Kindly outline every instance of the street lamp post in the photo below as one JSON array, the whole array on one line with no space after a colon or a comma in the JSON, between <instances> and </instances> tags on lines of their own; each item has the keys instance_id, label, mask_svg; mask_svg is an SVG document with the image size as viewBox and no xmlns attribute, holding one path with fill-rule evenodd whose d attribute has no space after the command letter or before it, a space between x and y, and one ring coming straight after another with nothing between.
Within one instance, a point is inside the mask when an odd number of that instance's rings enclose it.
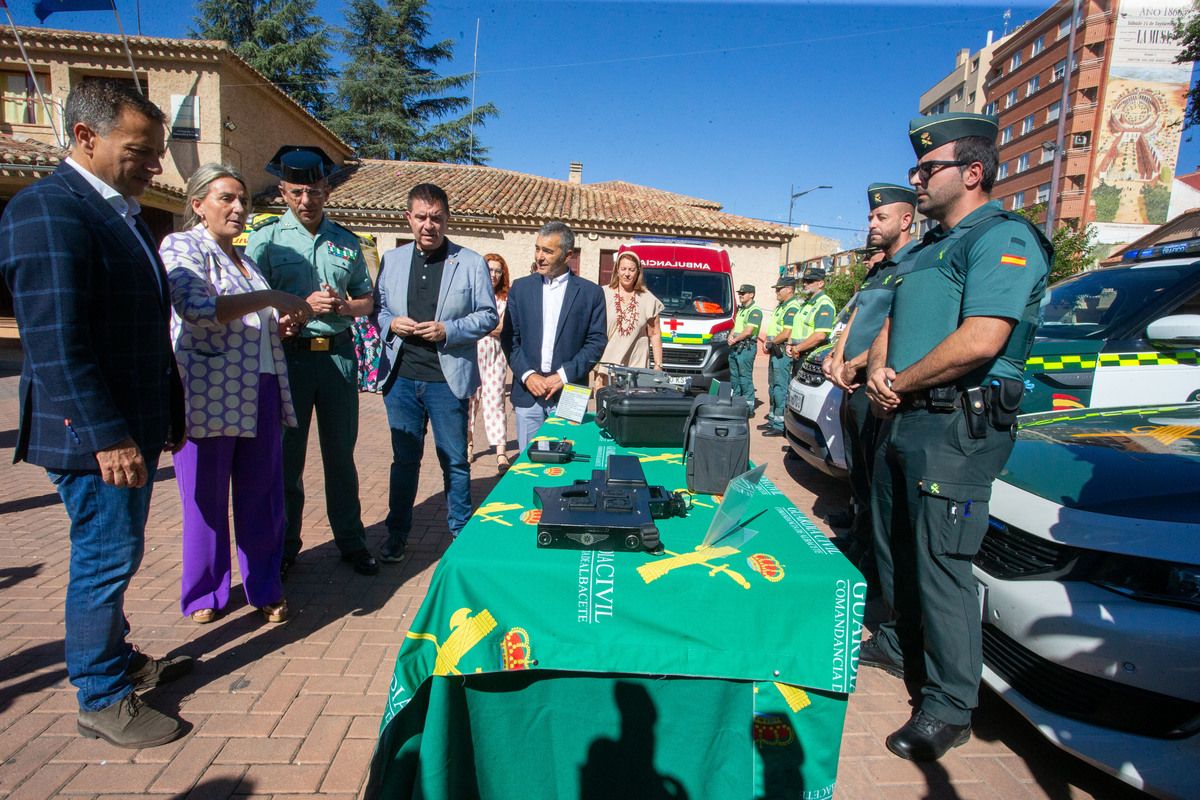
<instances>
[{"instance_id":1,"label":"street lamp post","mask_svg":"<svg viewBox=\"0 0 1200 800\"><path fill-rule=\"evenodd\" d=\"M792 227L792 214L795 201L800 197L813 191L820 189L832 189L832 186L825 185L817 186L801 192L794 193L794 183L790 188L789 192L790 196L788 220L788 227L790 232ZM785 268L790 262L790 243L793 236L789 232L789 238L785 246Z\"/></svg>"}]
</instances>

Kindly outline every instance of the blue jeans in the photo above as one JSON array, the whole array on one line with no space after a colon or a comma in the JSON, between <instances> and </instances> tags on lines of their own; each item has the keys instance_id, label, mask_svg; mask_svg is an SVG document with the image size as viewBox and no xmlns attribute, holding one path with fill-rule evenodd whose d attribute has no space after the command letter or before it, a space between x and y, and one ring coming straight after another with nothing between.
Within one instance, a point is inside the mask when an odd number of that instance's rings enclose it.
<instances>
[{"instance_id":1,"label":"blue jeans","mask_svg":"<svg viewBox=\"0 0 1200 800\"><path fill-rule=\"evenodd\" d=\"M147 519L158 454L147 460L147 482L139 489L117 488L104 483L98 471L47 471L71 519L69 580L65 604L65 661L70 680L76 687L80 711L99 711L133 692L126 673L132 648L126 641L130 628L124 613L124 593L142 560Z\"/></svg>"},{"instance_id":2,"label":"blue jeans","mask_svg":"<svg viewBox=\"0 0 1200 800\"><path fill-rule=\"evenodd\" d=\"M530 407L514 407L514 415L519 451L523 453L543 423L556 412L557 400L549 401L538 399Z\"/></svg>"},{"instance_id":3,"label":"blue jeans","mask_svg":"<svg viewBox=\"0 0 1200 800\"><path fill-rule=\"evenodd\" d=\"M383 396L391 434L393 458L390 471L389 508L386 525L390 538L407 542L409 535L427 424L432 423L436 452L443 472L448 527L455 537L464 527L471 513L470 473L467 455L467 413L469 399L458 399L445 382L414 381L398 376Z\"/></svg>"}]
</instances>

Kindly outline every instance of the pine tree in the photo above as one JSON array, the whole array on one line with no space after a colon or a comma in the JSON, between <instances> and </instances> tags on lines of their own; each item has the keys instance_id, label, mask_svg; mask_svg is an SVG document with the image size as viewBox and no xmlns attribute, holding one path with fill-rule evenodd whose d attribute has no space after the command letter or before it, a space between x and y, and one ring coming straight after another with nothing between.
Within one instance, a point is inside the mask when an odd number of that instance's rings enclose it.
<instances>
[{"instance_id":1,"label":"pine tree","mask_svg":"<svg viewBox=\"0 0 1200 800\"><path fill-rule=\"evenodd\" d=\"M282 89L317 118L324 118L329 111L325 85L337 75L329 66L330 36L326 24L313 13L317 0L196 0L195 28L191 32L192 37L225 41L236 53Z\"/></svg>"},{"instance_id":2,"label":"pine tree","mask_svg":"<svg viewBox=\"0 0 1200 800\"><path fill-rule=\"evenodd\" d=\"M1200 60L1200 0L1193 0L1191 10L1177 19L1174 25L1174 37L1182 49L1180 53L1175 59L1176 63L1192 63ZM1191 87L1187 95L1187 106L1184 119L1185 128L1200 123L1200 84Z\"/></svg>"},{"instance_id":3,"label":"pine tree","mask_svg":"<svg viewBox=\"0 0 1200 800\"><path fill-rule=\"evenodd\" d=\"M347 0L346 26L339 31L348 60L343 70L336 107L327 124L364 157L404 160L483 164L487 148L479 146L472 135L472 128L479 129L487 118L500 114L491 102L472 110L470 97L449 94L469 86L472 75L442 77L433 68L453 56L453 39L425 45L430 30L425 0L375 0Z\"/></svg>"}]
</instances>

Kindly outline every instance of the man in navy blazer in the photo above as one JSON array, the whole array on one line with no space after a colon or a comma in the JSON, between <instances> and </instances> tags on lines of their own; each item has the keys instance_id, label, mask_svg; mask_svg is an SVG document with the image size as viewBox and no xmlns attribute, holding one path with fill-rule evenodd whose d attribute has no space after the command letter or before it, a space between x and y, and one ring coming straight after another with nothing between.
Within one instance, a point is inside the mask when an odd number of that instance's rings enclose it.
<instances>
[{"instance_id":1,"label":"man in navy blazer","mask_svg":"<svg viewBox=\"0 0 1200 800\"><path fill-rule=\"evenodd\" d=\"M160 160L165 150L164 113L133 89L116 81L88 79L70 91L63 115L72 144L70 156L49 176L16 194L0 219L0 267L12 293L25 353L20 386L20 428L15 458L45 468L71 519L69 580L65 604L65 660L70 681L78 688L78 732L123 747L147 747L172 741L185 733L183 722L143 704L137 694L191 671L191 658L153 660L126 643L128 627L123 608L125 589L141 562L152 485L160 451L182 446L184 429L182 387L169 340L169 285L152 233L140 217L136 199L162 170Z\"/></svg>"},{"instance_id":2,"label":"man in navy blazer","mask_svg":"<svg viewBox=\"0 0 1200 800\"><path fill-rule=\"evenodd\" d=\"M389 493L388 540L379 557L387 564L404 560L427 427L432 422L435 446L443 474L448 528L455 537L465 525L471 513L470 476L467 448L467 404L480 385L476 343L495 328L499 321L490 274L483 256L451 242L444 236L449 217L449 199L442 188L429 183L413 186L408 195L406 216L415 241L384 254L375 288L373 317L385 341L378 368L393 446Z\"/></svg>"},{"instance_id":3,"label":"man in navy blazer","mask_svg":"<svg viewBox=\"0 0 1200 800\"><path fill-rule=\"evenodd\" d=\"M510 399L514 408L519 447L523 451L544 421L554 413L563 386L568 383L586 386L589 374L599 360L607 343L607 314L603 291L597 284L574 275L569 269L568 259L574 246L574 233L564 222L552 220L539 230L535 246L536 273L516 280L510 288L500 342L514 376Z\"/></svg>"}]
</instances>

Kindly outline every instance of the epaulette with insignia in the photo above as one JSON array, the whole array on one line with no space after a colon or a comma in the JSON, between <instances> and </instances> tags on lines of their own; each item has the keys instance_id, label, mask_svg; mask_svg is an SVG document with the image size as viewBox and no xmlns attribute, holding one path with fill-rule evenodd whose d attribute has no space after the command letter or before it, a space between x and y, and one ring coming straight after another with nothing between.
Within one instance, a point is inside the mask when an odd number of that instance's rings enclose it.
<instances>
[{"instance_id":1,"label":"epaulette with insignia","mask_svg":"<svg viewBox=\"0 0 1200 800\"><path fill-rule=\"evenodd\" d=\"M283 218L279 215L271 214L264 214L256 217L251 223L246 226L247 230L251 232L257 231L271 225L277 224Z\"/></svg>"},{"instance_id":2,"label":"epaulette with insignia","mask_svg":"<svg viewBox=\"0 0 1200 800\"><path fill-rule=\"evenodd\" d=\"M354 236L357 240L357 235L351 230L347 227L341 223L334 220L327 215L326 220L333 226L340 229Z\"/></svg>"}]
</instances>

